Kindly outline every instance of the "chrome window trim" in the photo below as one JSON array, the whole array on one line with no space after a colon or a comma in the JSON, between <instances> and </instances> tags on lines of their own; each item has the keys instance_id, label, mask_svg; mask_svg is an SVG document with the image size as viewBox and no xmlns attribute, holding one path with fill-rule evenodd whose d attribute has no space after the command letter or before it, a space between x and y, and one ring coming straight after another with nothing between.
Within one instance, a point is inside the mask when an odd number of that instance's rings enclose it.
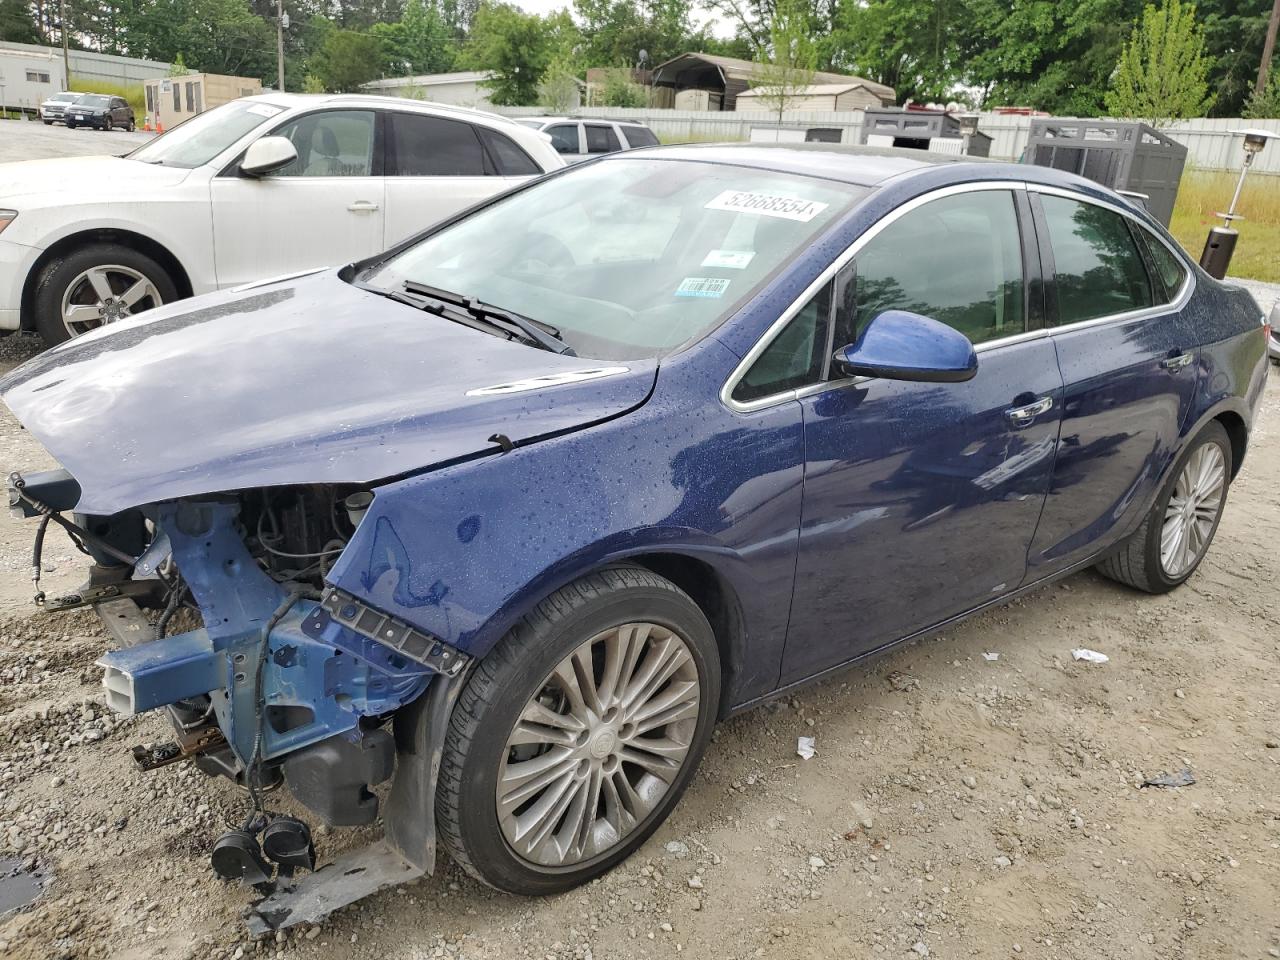
<instances>
[{"instance_id":1,"label":"chrome window trim","mask_svg":"<svg viewBox=\"0 0 1280 960\"><path fill-rule=\"evenodd\" d=\"M978 354L1005 346L1109 324L1149 318L1184 308L1195 288L1195 274L1184 251L1175 248L1122 205L1086 195L1072 189L1018 181L979 181L941 188L918 196L889 212L850 244L832 264L789 305L734 368L720 390L720 401L736 413L748 413L790 401L874 379L864 376L822 381L744 402L733 400L732 393L741 379L764 351L811 298L842 269L882 230L905 214L933 200L964 193L993 190L1026 191L1058 196L1104 208L1126 218L1161 242L1184 267L1184 282L1177 295L1164 304L1052 327L1048 327L983 342L973 347Z\"/></svg>"},{"instance_id":2,"label":"chrome window trim","mask_svg":"<svg viewBox=\"0 0 1280 960\"><path fill-rule=\"evenodd\" d=\"M884 229L906 214L934 200L965 193L1004 190L1013 194L1028 187L1024 181L977 181L940 188L911 199L888 213L860 235L787 307L734 368L720 390L721 403L736 412L745 414L817 392L872 378L860 377L823 381L744 402L733 399L732 393L743 376L792 319L816 293L853 259L872 240ZM983 347L1002 345L1017 338L1029 337L1027 332L1006 338L984 342ZM1030 334L1044 334L1041 329Z\"/></svg>"}]
</instances>

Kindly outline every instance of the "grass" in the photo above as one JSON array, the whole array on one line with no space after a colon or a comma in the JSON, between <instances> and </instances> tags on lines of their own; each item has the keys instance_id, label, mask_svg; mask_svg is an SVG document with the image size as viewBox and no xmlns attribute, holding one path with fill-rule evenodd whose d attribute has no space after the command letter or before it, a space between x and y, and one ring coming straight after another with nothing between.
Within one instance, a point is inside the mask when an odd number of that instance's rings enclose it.
<instances>
[{"instance_id":1,"label":"grass","mask_svg":"<svg viewBox=\"0 0 1280 960\"><path fill-rule=\"evenodd\" d=\"M140 126L145 115L145 93L142 85L130 85L118 84L105 81L81 79L73 75L70 86L73 92L102 94L123 97L129 104L137 117L137 121Z\"/></svg>"},{"instance_id":2,"label":"grass","mask_svg":"<svg viewBox=\"0 0 1280 960\"><path fill-rule=\"evenodd\" d=\"M1229 271L1230 276L1280 284L1280 176L1251 173L1246 179L1237 210L1245 219L1235 221L1233 225L1240 233ZM1195 170L1188 170L1183 175L1170 226L1171 233L1193 257L1200 257L1210 227L1224 222L1213 214L1229 205L1238 177L1237 173Z\"/></svg>"}]
</instances>

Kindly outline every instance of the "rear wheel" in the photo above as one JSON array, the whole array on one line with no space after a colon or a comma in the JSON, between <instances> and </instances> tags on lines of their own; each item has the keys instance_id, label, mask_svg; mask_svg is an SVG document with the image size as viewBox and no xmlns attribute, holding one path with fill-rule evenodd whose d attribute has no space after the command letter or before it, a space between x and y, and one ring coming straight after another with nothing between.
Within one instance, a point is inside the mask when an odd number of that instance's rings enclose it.
<instances>
[{"instance_id":1,"label":"rear wheel","mask_svg":"<svg viewBox=\"0 0 1280 960\"><path fill-rule=\"evenodd\" d=\"M719 658L711 628L698 606L672 583L642 568L624 567L589 575L545 599L482 661L461 694L447 733L437 795L436 814L442 844L468 873L497 888L518 894L541 895L565 891L604 873L640 846L665 818L687 786L709 740L719 701Z\"/></svg>"},{"instance_id":2,"label":"rear wheel","mask_svg":"<svg viewBox=\"0 0 1280 960\"><path fill-rule=\"evenodd\" d=\"M155 260L133 249L115 244L99 243L80 248L47 263L37 282L34 305L37 329L46 343L52 346L111 322L128 317L179 298L176 286L168 274Z\"/></svg>"},{"instance_id":3,"label":"rear wheel","mask_svg":"<svg viewBox=\"0 0 1280 960\"><path fill-rule=\"evenodd\" d=\"M1204 557L1215 534L1226 502L1232 471L1232 450L1226 430L1217 421L1211 421L1184 451L1142 526L1124 542L1118 551L1098 565L1099 570L1110 578L1150 593L1165 593L1190 577Z\"/></svg>"}]
</instances>

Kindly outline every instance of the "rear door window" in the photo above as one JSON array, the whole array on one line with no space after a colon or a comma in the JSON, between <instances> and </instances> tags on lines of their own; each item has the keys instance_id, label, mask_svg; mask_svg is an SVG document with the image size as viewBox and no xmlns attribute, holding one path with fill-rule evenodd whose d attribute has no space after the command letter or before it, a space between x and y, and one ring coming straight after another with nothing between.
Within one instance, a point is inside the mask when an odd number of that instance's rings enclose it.
<instances>
[{"instance_id":1,"label":"rear door window","mask_svg":"<svg viewBox=\"0 0 1280 960\"><path fill-rule=\"evenodd\" d=\"M576 154L580 153L579 130L577 123L570 124L556 124L549 127L544 131L551 137L553 146L557 151L563 154Z\"/></svg>"},{"instance_id":2,"label":"rear door window","mask_svg":"<svg viewBox=\"0 0 1280 960\"><path fill-rule=\"evenodd\" d=\"M530 157L516 144L509 138L499 132L483 127L476 128L496 166L498 175L503 176L532 176L542 172Z\"/></svg>"},{"instance_id":3,"label":"rear door window","mask_svg":"<svg viewBox=\"0 0 1280 960\"><path fill-rule=\"evenodd\" d=\"M658 145L659 141L656 135L649 128L641 126L627 126L619 127L629 146L633 148Z\"/></svg>"},{"instance_id":4,"label":"rear door window","mask_svg":"<svg viewBox=\"0 0 1280 960\"><path fill-rule=\"evenodd\" d=\"M1157 299L1159 303L1167 303L1177 296L1182 287L1187 275L1186 269L1173 252L1149 231L1141 227L1135 228L1145 245L1159 281L1156 288L1163 287L1163 296L1157 291Z\"/></svg>"},{"instance_id":5,"label":"rear door window","mask_svg":"<svg viewBox=\"0 0 1280 960\"><path fill-rule=\"evenodd\" d=\"M1063 197L1044 194L1039 197L1047 227L1054 268L1057 303L1057 325L1071 324L1146 308L1153 305L1152 286L1141 255L1122 215L1103 207Z\"/></svg>"},{"instance_id":6,"label":"rear door window","mask_svg":"<svg viewBox=\"0 0 1280 960\"><path fill-rule=\"evenodd\" d=\"M393 113L389 115L391 130L390 137L391 157L390 176L456 176L477 177L486 175L484 151L475 127L465 122L423 114Z\"/></svg>"},{"instance_id":7,"label":"rear door window","mask_svg":"<svg viewBox=\"0 0 1280 960\"><path fill-rule=\"evenodd\" d=\"M615 152L621 149L617 136L611 126L599 124L585 124L587 152L594 154Z\"/></svg>"}]
</instances>

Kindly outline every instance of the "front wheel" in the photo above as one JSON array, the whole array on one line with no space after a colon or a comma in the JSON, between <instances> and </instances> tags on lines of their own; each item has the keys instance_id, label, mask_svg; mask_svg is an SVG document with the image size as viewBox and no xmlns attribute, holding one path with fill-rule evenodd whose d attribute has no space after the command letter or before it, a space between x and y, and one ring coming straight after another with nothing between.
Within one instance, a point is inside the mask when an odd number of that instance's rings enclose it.
<instances>
[{"instance_id":1,"label":"front wheel","mask_svg":"<svg viewBox=\"0 0 1280 960\"><path fill-rule=\"evenodd\" d=\"M668 814L686 788L710 738L718 708L720 669L715 637L701 609L673 583L639 567L619 567L586 576L549 597L519 623L479 665L461 695L446 734L435 811L442 844L463 868L486 884L525 896L560 893L605 873L643 843Z\"/></svg>"},{"instance_id":2,"label":"front wheel","mask_svg":"<svg viewBox=\"0 0 1280 960\"><path fill-rule=\"evenodd\" d=\"M155 260L134 249L111 243L98 243L82 247L50 261L43 269L37 282L34 301L37 330L48 345L52 346L99 327L177 299L178 292L172 278Z\"/></svg>"},{"instance_id":3,"label":"front wheel","mask_svg":"<svg viewBox=\"0 0 1280 960\"><path fill-rule=\"evenodd\" d=\"M1121 546L1118 551L1097 566L1106 577L1150 593L1165 593L1184 582L1197 569L1214 537L1225 506L1232 474L1232 449L1225 427L1212 420L1195 438L1178 460L1170 477L1143 523Z\"/></svg>"}]
</instances>

